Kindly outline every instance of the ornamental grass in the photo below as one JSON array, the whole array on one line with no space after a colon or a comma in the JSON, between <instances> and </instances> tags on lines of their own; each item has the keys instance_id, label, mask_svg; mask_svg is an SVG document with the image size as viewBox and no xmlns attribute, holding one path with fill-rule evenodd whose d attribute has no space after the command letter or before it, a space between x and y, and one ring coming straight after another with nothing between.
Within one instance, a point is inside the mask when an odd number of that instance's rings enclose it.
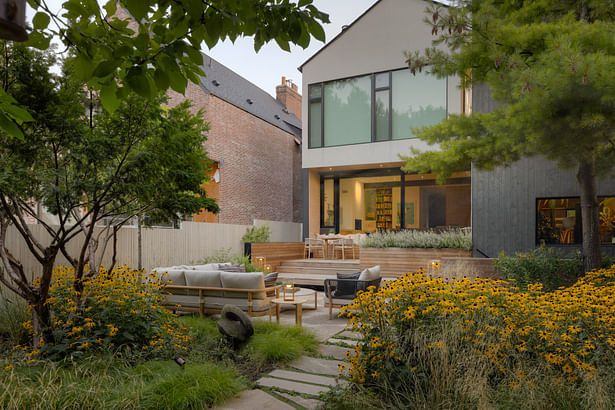
<instances>
[{"instance_id":1,"label":"ornamental grass","mask_svg":"<svg viewBox=\"0 0 615 410\"><path fill-rule=\"evenodd\" d=\"M615 265L611 268L589 272L570 287L546 293L539 284L529 285L527 290L519 290L512 282L483 279L463 279L448 282L419 273L408 274L378 290L372 289L361 294L343 310L351 315L350 324L365 337L349 357L348 372L357 392L368 392L367 397L377 396L386 407L505 408L613 408L615 393Z\"/></svg>"},{"instance_id":2,"label":"ornamental grass","mask_svg":"<svg viewBox=\"0 0 615 410\"><path fill-rule=\"evenodd\" d=\"M441 248L472 249L472 235L470 227L462 229L450 229L439 231L406 230L394 232L377 232L370 234L360 242L361 248Z\"/></svg>"}]
</instances>

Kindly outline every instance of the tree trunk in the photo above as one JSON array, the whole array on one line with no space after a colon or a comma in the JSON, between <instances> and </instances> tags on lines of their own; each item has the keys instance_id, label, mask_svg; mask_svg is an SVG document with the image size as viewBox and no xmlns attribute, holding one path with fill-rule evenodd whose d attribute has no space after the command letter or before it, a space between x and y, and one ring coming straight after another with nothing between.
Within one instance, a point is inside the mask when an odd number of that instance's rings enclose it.
<instances>
[{"instance_id":1,"label":"tree trunk","mask_svg":"<svg viewBox=\"0 0 615 410\"><path fill-rule=\"evenodd\" d=\"M579 183L580 191L582 225L583 267L586 272L595 269L600 268L601 264L600 244L599 205L597 196L595 171L593 159L592 161L582 161L579 165L577 175L577 179Z\"/></svg>"}]
</instances>

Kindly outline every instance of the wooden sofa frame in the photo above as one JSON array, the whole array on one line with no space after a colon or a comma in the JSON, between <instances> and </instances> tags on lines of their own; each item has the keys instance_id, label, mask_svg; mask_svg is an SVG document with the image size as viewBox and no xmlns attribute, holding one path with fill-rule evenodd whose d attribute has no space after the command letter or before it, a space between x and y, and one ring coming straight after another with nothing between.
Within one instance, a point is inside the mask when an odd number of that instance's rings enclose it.
<instances>
[{"instance_id":1,"label":"wooden sofa frame","mask_svg":"<svg viewBox=\"0 0 615 410\"><path fill-rule=\"evenodd\" d=\"M270 303L269 309L256 312L252 311L253 293L260 293L265 292L267 294L275 291L275 297L279 297L279 291L282 285L277 285L260 289L248 289L232 288L210 287L190 286L182 285L166 285L164 289L191 290L199 290L199 308L194 307L168 304L164 306L166 307L174 312L178 311L187 312L198 312L201 318L206 314L220 314L222 309L205 308L205 298L204 291L218 291L241 292L247 293L248 302L249 302L247 314L252 317L263 316L269 313L270 319L272 315L272 304ZM275 298L272 296L266 296L265 300ZM236 298L239 300L244 300L240 298Z\"/></svg>"}]
</instances>

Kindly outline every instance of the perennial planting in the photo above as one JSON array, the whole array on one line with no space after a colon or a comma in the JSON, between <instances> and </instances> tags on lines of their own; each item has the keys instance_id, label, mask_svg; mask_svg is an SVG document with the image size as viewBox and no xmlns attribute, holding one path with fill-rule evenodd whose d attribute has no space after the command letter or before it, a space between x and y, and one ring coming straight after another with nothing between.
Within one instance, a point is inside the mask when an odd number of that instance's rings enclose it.
<instances>
[{"instance_id":1,"label":"perennial planting","mask_svg":"<svg viewBox=\"0 0 615 410\"><path fill-rule=\"evenodd\" d=\"M28 347L15 346L17 349L23 351L30 360L40 357L55 359L81 355L89 351L121 349L130 356L149 357L168 357L175 353L186 350L189 339L186 329L178 323L175 317L162 306L163 298L160 291L161 283L155 276L123 266L108 272L102 267L99 274L85 278L82 282L83 291L79 294L75 289L75 280L73 268L59 267L54 270L48 303L52 314L52 322L49 329L44 329L48 336L40 350L32 350ZM22 325L32 332L31 320Z\"/></svg>"},{"instance_id":2,"label":"perennial planting","mask_svg":"<svg viewBox=\"0 0 615 410\"><path fill-rule=\"evenodd\" d=\"M353 381L389 397L394 397L398 406L420 393L424 398L434 394L434 389L442 389L437 393L449 398L474 396L473 405L491 395L514 395L516 391L533 391L540 380L572 390L590 383L612 393L615 365L615 265L611 268L587 273L571 287L544 292L540 284L529 285L527 290L520 290L510 282L484 279L466 279L448 282L419 273L408 274L378 290L372 289L359 295L345 310L351 315L350 324L364 335L365 342L357 346L347 369ZM471 392L479 383L485 397L479 398Z\"/></svg>"}]
</instances>

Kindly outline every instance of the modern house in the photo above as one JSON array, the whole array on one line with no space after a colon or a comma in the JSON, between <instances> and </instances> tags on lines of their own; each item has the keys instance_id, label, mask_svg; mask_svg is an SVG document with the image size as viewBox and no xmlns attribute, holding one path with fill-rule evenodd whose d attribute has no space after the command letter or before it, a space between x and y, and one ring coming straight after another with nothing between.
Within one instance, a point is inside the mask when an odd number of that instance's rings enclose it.
<instances>
[{"instance_id":1,"label":"modern house","mask_svg":"<svg viewBox=\"0 0 615 410\"><path fill-rule=\"evenodd\" d=\"M198 85L189 82L185 95L170 91L170 105L188 99L192 102L194 111L202 109L210 128L206 145L209 157L213 162L209 181L205 186L208 196L217 199L221 211L216 215L206 212L193 216L193 221L233 224L252 224L255 219L289 222L302 222L301 122L301 98L296 85L282 77L282 83L276 87L277 99L212 58L204 54L204 64L202 68L206 75Z\"/></svg>"},{"instance_id":2,"label":"modern house","mask_svg":"<svg viewBox=\"0 0 615 410\"><path fill-rule=\"evenodd\" d=\"M350 233L409 228L464 227L471 225L471 170L453 175L444 185L437 185L434 175L409 175L401 172L399 154L409 154L411 147L422 149L427 145L414 137L410 128L440 123L450 113L460 113L469 108L467 96L459 87L459 78L439 79L425 72L413 76L406 67L403 50L423 49L431 45L431 34L422 21L426 2L419 0L380 0L300 67L303 74L303 90L307 90L308 97L303 100L303 117L306 121L303 130L302 164L304 171L304 236L329 232Z\"/></svg>"},{"instance_id":3,"label":"modern house","mask_svg":"<svg viewBox=\"0 0 615 410\"><path fill-rule=\"evenodd\" d=\"M413 76L406 67L404 50L424 50L432 44L431 29L423 22L427 2L423 0L379 0L299 68L303 74L303 91L309 96L303 100L303 137L302 160L304 175L304 236L330 232L349 233L410 228L473 227L474 256L496 257L499 252L528 251L544 241L550 245L573 249L581 242L579 191L574 172L560 171L555 164L542 158L527 158L513 165L486 172L471 169L455 174L444 185L438 185L433 175L403 174L399 154L410 155L410 148L425 149L427 145L414 137L410 128L436 124L450 114L494 109L487 87L475 87L472 91L460 90L458 78L439 79L424 72ZM614 231L607 218L615 219L615 179L600 181L598 187L604 221L601 225L601 239L605 245L613 242Z\"/></svg>"}]
</instances>

